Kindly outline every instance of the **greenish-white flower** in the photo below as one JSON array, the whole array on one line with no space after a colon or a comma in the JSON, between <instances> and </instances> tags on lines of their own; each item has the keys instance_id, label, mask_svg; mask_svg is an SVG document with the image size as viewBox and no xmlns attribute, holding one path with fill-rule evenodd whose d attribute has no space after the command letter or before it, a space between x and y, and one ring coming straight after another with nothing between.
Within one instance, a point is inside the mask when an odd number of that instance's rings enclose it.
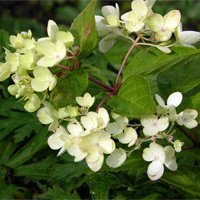
<instances>
[{"instance_id":1,"label":"greenish-white flower","mask_svg":"<svg viewBox=\"0 0 200 200\"><path fill-rule=\"evenodd\" d=\"M63 31L59 31L59 29L57 25L53 20L49 20L48 22L47 29L47 33L49 37L50 38L43 38L38 41L46 40L50 39L53 42L60 41L65 44L66 47L68 48L72 46L74 42L74 38L72 34L68 31L68 32Z\"/></svg>"},{"instance_id":2,"label":"greenish-white flower","mask_svg":"<svg viewBox=\"0 0 200 200\"><path fill-rule=\"evenodd\" d=\"M179 43L185 46L192 46L194 44L199 42L200 40L200 32L194 31L182 31L182 24L180 23L175 33L176 38L178 43Z\"/></svg>"},{"instance_id":3,"label":"greenish-white flower","mask_svg":"<svg viewBox=\"0 0 200 200\"><path fill-rule=\"evenodd\" d=\"M56 78L51 72L48 68L36 67L33 72L34 77L31 81L31 87L32 87L34 91L38 92L42 92L48 89L49 89L49 91L53 90L53 89L56 85L57 81Z\"/></svg>"},{"instance_id":4,"label":"greenish-white flower","mask_svg":"<svg viewBox=\"0 0 200 200\"><path fill-rule=\"evenodd\" d=\"M158 133L163 131L167 129L169 125L169 121L168 117L165 116L163 117L158 118L158 116L154 115L151 116L143 118L141 118L141 123L144 128L143 127L143 132L145 136L153 136L158 134Z\"/></svg>"},{"instance_id":5,"label":"greenish-white flower","mask_svg":"<svg viewBox=\"0 0 200 200\"><path fill-rule=\"evenodd\" d=\"M191 129L197 127L198 124L196 120L195 121L196 117L197 119L198 113L196 110L192 109L185 109L185 110L178 114L178 118L176 122L180 125L182 126L183 125L188 128Z\"/></svg>"},{"instance_id":6,"label":"greenish-white flower","mask_svg":"<svg viewBox=\"0 0 200 200\"><path fill-rule=\"evenodd\" d=\"M89 108L94 104L95 98L96 97L92 97L89 93L85 93L83 97L79 96L80 97L76 97L76 101L80 106L84 107Z\"/></svg>"},{"instance_id":7,"label":"greenish-white flower","mask_svg":"<svg viewBox=\"0 0 200 200\"><path fill-rule=\"evenodd\" d=\"M19 55L19 64L22 69L27 70L33 70L35 66L36 58L36 57L33 51L27 49L27 50L24 51L24 54Z\"/></svg>"},{"instance_id":8,"label":"greenish-white flower","mask_svg":"<svg viewBox=\"0 0 200 200\"><path fill-rule=\"evenodd\" d=\"M134 145L138 138L138 137L137 133L135 129L131 127L127 127L123 132L124 133L119 134L117 137L120 143L124 144L128 144L128 147L130 147Z\"/></svg>"},{"instance_id":9,"label":"greenish-white flower","mask_svg":"<svg viewBox=\"0 0 200 200\"><path fill-rule=\"evenodd\" d=\"M173 171L176 171L177 169L177 165L175 156L175 152L173 148L171 146L167 146L163 148L162 146L154 142L152 142L149 147L150 148L145 148L142 156L145 161L150 162L151 162L148 167L147 172L148 177L152 180L157 180L162 177L162 176L164 172L164 165L169 169Z\"/></svg>"},{"instance_id":10,"label":"greenish-white flower","mask_svg":"<svg viewBox=\"0 0 200 200\"><path fill-rule=\"evenodd\" d=\"M40 99L39 98L36 94L32 94L28 96L28 100L25 104L24 106L25 110L29 112L33 112L35 111L40 107L41 103Z\"/></svg>"},{"instance_id":11,"label":"greenish-white flower","mask_svg":"<svg viewBox=\"0 0 200 200\"><path fill-rule=\"evenodd\" d=\"M180 92L175 92L173 93L168 97L166 105L165 103L161 96L160 97L157 93L155 96L155 97L158 103L159 104L157 108L157 112L162 115L167 115L169 118L169 120L174 122L175 121L178 119L178 116L176 112L176 107L177 107L181 104L183 96L182 95Z\"/></svg>"},{"instance_id":12,"label":"greenish-white flower","mask_svg":"<svg viewBox=\"0 0 200 200\"><path fill-rule=\"evenodd\" d=\"M27 33L25 32L18 33L17 36L13 35L11 35L9 39L10 39L11 46L16 49L17 49L18 52L23 52L23 49L33 49L35 46L35 40L36 39L32 38L32 34L30 30Z\"/></svg>"},{"instance_id":13,"label":"greenish-white flower","mask_svg":"<svg viewBox=\"0 0 200 200\"><path fill-rule=\"evenodd\" d=\"M182 142L179 140L175 140L173 143L175 151L177 152L181 152L182 148L182 147L184 144L184 142Z\"/></svg>"},{"instance_id":14,"label":"greenish-white flower","mask_svg":"<svg viewBox=\"0 0 200 200\"><path fill-rule=\"evenodd\" d=\"M20 55L17 53L12 53L8 50L6 48L5 53L6 56L5 57L6 63L10 65L11 67L10 71L12 72L10 73L15 73L17 71L20 64L19 57Z\"/></svg>"},{"instance_id":15,"label":"greenish-white flower","mask_svg":"<svg viewBox=\"0 0 200 200\"><path fill-rule=\"evenodd\" d=\"M173 10L169 12L163 17L162 15L154 13L147 18L146 23L149 29L155 32L155 39L158 41L167 41L171 38L172 34L173 33L174 33L180 22L181 16L180 11L178 10Z\"/></svg>"},{"instance_id":16,"label":"greenish-white flower","mask_svg":"<svg viewBox=\"0 0 200 200\"><path fill-rule=\"evenodd\" d=\"M59 154L58 152L58 156L62 154L66 151L67 151L68 148L71 144L70 138L71 139L69 134L65 128L61 126L59 126L56 130L56 132L49 137L47 142L48 142L49 147L54 150L59 150L60 148Z\"/></svg>"},{"instance_id":17,"label":"greenish-white flower","mask_svg":"<svg viewBox=\"0 0 200 200\"><path fill-rule=\"evenodd\" d=\"M43 57L38 60L37 65L41 67L52 67L59 63L60 62L65 58L66 54L66 48L63 42L59 41L58 41L55 43L54 43L50 41L46 40L38 43L37 47L40 53L41 52L43 56Z\"/></svg>"},{"instance_id":18,"label":"greenish-white flower","mask_svg":"<svg viewBox=\"0 0 200 200\"><path fill-rule=\"evenodd\" d=\"M10 77L11 71L11 65L7 63L0 63L0 81L3 81Z\"/></svg>"},{"instance_id":19,"label":"greenish-white flower","mask_svg":"<svg viewBox=\"0 0 200 200\"><path fill-rule=\"evenodd\" d=\"M102 12L103 16L95 16L96 25L99 37L103 37L100 42L99 45L99 50L104 53L111 49L115 43L118 36L122 35L122 31L118 28L120 24L119 15L119 7L117 3L114 8L114 6L106 6L102 7Z\"/></svg>"},{"instance_id":20,"label":"greenish-white flower","mask_svg":"<svg viewBox=\"0 0 200 200\"><path fill-rule=\"evenodd\" d=\"M128 31L132 33L133 32L137 32L141 30L145 25L145 20L147 16L148 12L148 8L146 2L142 0L135 0L131 2L132 11L126 13L121 16L122 19L125 23L125 27Z\"/></svg>"},{"instance_id":21,"label":"greenish-white flower","mask_svg":"<svg viewBox=\"0 0 200 200\"><path fill-rule=\"evenodd\" d=\"M112 134L114 138L115 136L118 137L118 135L122 133L127 126L129 121L128 122L128 118L126 117L121 116L114 113L113 112L112 116L115 121L111 123L109 123L106 127L106 131Z\"/></svg>"}]
</instances>

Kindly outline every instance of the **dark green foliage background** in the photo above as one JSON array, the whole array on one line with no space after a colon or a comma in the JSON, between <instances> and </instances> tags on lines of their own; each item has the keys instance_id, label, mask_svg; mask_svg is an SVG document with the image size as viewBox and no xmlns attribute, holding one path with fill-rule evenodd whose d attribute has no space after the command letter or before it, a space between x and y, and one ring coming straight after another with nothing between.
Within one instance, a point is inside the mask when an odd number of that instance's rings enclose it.
<instances>
[{"instance_id":1,"label":"dark green foliage background","mask_svg":"<svg viewBox=\"0 0 200 200\"><path fill-rule=\"evenodd\" d=\"M47 147L47 140L49 133L46 126L41 125L34 114L25 112L22 105L9 95L6 89L10 82L9 80L0 84L0 199L105 199L123 200L128 199L200 199L200 161L199 146L191 150L181 152L176 155L179 167L178 172L171 172L167 170L161 180L153 182L148 179L145 172L148 165L141 158L142 150L132 154L123 166L115 170L110 169L104 165L100 172L96 173L91 172L84 162L74 163L72 158L66 154L60 157L56 157L56 153ZM184 94L184 100L182 108L187 107L197 109L200 113L200 50L181 48L174 48L171 56L165 55L159 51L152 48L135 49L128 60L123 79L127 84L132 80L138 79L139 83L146 81L144 85L148 83L152 94L158 92L165 98L171 93L178 90ZM48 19L52 19L61 25L61 29L67 30L75 17L84 9L88 2L87 0L68 1L60 0L38 1L31 0L27 1L0 1L0 58L3 62L3 47L7 47L9 34L14 34L31 29L34 36L39 37L46 35L46 26ZM118 43L111 51L104 55L95 50L92 55L82 60L81 65L85 71L107 84L113 85L117 70L130 44ZM199 18L200 2L195 0L177 1L158 1L155 7L156 12L164 13L172 9L180 9L183 15L182 19L185 29L194 29L200 31ZM97 96L97 102L104 95L98 86L89 83L89 92ZM177 137L184 141L186 146L191 146L192 142L177 128ZM100 13L100 6L107 4L114 4L114 1L98 1L95 13ZM125 12L130 6L130 1L118 1ZM117 100L111 98L111 104L115 107ZM89 45L83 37L81 45ZM200 129L191 130L192 135L196 130L200 137ZM121 98L126 98L121 91ZM144 86L145 93L149 93ZM121 110L126 106L122 104ZM86 56L92 52L86 52ZM152 111L154 106L152 102Z\"/></svg>"}]
</instances>

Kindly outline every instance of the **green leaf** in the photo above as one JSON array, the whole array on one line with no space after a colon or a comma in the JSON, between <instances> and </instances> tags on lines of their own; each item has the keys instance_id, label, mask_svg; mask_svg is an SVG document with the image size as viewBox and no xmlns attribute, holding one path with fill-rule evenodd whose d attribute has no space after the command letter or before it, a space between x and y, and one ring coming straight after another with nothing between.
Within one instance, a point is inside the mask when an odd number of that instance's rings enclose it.
<instances>
[{"instance_id":1,"label":"green leaf","mask_svg":"<svg viewBox=\"0 0 200 200\"><path fill-rule=\"evenodd\" d=\"M19 189L23 189L22 188L17 186L18 185L11 184L7 184L1 180L0 181L0 198L3 199L15 199L14 196L16 197L17 194Z\"/></svg>"},{"instance_id":2,"label":"green leaf","mask_svg":"<svg viewBox=\"0 0 200 200\"><path fill-rule=\"evenodd\" d=\"M47 159L40 160L39 162L31 164L25 165L20 166L15 169L14 172L15 176L25 176L33 180L48 180L50 176L51 171L50 168L55 162L55 161L57 158L53 155L54 157L51 156L46 158Z\"/></svg>"},{"instance_id":3,"label":"green leaf","mask_svg":"<svg viewBox=\"0 0 200 200\"><path fill-rule=\"evenodd\" d=\"M165 182L172 185L173 186L178 188L185 192L191 194L188 196L193 197L200 197L200 192L199 194L200 188L200 174L199 167L189 166L191 167L187 168L182 166L180 167L179 167L178 171L174 172L166 171L162 179Z\"/></svg>"},{"instance_id":4,"label":"green leaf","mask_svg":"<svg viewBox=\"0 0 200 200\"><path fill-rule=\"evenodd\" d=\"M121 87L117 96L113 96L108 100L108 104L113 108L115 112L125 116L130 117L140 118L140 117L152 114L155 112L155 105L150 93L149 87L147 82L142 76L136 75L137 76L132 76L125 80L125 81Z\"/></svg>"},{"instance_id":5,"label":"green leaf","mask_svg":"<svg viewBox=\"0 0 200 200\"><path fill-rule=\"evenodd\" d=\"M80 58L86 57L91 53L95 46L96 46L98 37L96 27L94 16L96 15L94 13L96 1L95 0L91 0L89 4L86 7L77 17L74 21L70 29L70 30L75 37L75 41L77 41L77 44L80 46L79 55Z\"/></svg>"},{"instance_id":6,"label":"green leaf","mask_svg":"<svg viewBox=\"0 0 200 200\"><path fill-rule=\"evenodd\" d=\"M86 162L75 163L74 161L63 164L56 164L53 166L53 170L51 174L51 178L53 179L60 180L64 180L71 181L69 180L76 178L74 177L79 177L83 174L89 171L88 166L84 163Z\"/></svg>"},{"instance_id":7,"label":"green leaf","mask_svg":"<svg viewBox=\"0 0 200 200\"><path fill-rule=\"evenodd\" d=\"M166 97L175 91L180 91L183 93L185 93L191 90L200 84L200 54L189 59L188 60L187 62L183 63L182 62L175 65L171 68L164 71L159 74L158 75L157 79L159 90L163 97Z\"/></svg>"},{"instance_id":8,"label":"green leaf","mask_svg":"<svg viewBox=\"0 0 200 200\"><path fill-rule=\"evenodd\" d=\"M90 192L93 198L93 199L98 200L109 199L109 190L112 188L119 186L120 182L119 181L115 175L108 172L97 172L99 173L94 173L90 175L88 175L85 179L86 183L88 184L90 188Z\"/></svg>"},{"instance_id":9,"label":"green leaf","mask_svg":"<svg viewBox=\"0 0 200 200\"><path fill-rule=\"evenodd\" d=\"M52 92L51 91L50 100L54 106L58 108L65 107L66 106L75 104L75 97L82 95L87 88L88 84L88 74L81 68L78 69L74 71L66 77L60 77L56 86Z\"/></svg>"},{"instance_id":10,"label":"green leaf","mask_svg":"<svg viewBox=\"0 0 200 200\"><path fill-rule=\"evenodd\" d=\"M24 163L33 157L37 152L42 150L43 149L47 147L47 140L48 130L42 127L34 137L26 144L12 155L9 160L5 165L6 165L13 168L17 167Z\"/></svg>"},{"instance_id":11,"label":"green leaf","mask_svg":"<svg viewBox=\"0 0 200 200\"><path fill-rule=\"evenodd\" d=\"M3 47L8 48L9 48L9 44L8 46L9 42L9 36L8 32L4 31L6 30L0 29L0 59L1 61L4 56L4 51Z\"/></svg>"},{"instance_id":12,"label":"green leaf","mask_svg":"<svg viewBox=\"0 0 200 200\"><path fill-rule=\"evenodd\" d=\"M76 200L80 199L78 194L79 193L75 192L71 194L71 193L64 190L60 187L58 185L54 185L53 188L49 188L47 192L46 192L41 195L38 196L43 199L47 199L52 200L52 199L67 200Z\"/></svg>"},{"instance_id":13,"label":"green leaf","mask_svg":"<svg viewBox=\"0 0 200 200\"><path fill-rule=\"evenodd\" d=\"M176 47L172 47L172 53L168 54L163 53L157 49L151 47L143 51L140 51L137 53L130 59L128 64L124 72L124 79L125 79L133 75L139 74L142 75L147 75L152 73L156 73L160 71L162 71L184 60L186 61L193 56L200 54L200 50L198 49L179 46L174 46Z\"/></svg>"},{"instance_id":14,"label":"green leaf","mask_svg":"<svg viewBox=\"0 0 200 200\"><path fill-rule=\"evenodd\" d=\"M2 140L11 133L15 136L14 137L16 143L21 141L30 136L33 131L37 131L40 127L41 129L41 124L39 124L37 119L35 115L31 113L25 112L24 113L24 109L22 105L18 103L11 97L7 99L0 99L0 104L5 106L0 106L0 113L1 119L0 130L1 134L0 135L0 140Z\"/></svg>"}]
</instances>

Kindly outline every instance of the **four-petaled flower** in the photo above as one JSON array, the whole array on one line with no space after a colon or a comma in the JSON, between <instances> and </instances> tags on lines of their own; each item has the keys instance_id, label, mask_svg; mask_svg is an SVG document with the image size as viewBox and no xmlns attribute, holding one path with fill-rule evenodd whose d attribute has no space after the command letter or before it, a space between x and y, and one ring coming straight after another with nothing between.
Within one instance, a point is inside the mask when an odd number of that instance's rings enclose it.
<instances>
[{"instance_id":1,"label":"four-petaled flower","mask_svg":"<svg viewBox=\"0 0 200 200\"><path fill-rule=\"evenodd\" d=\"M162 176L164 172L164 165L169 169L173 171L175 171L177 170L177 166L174 149L170 146L162 147L161 145L157 144L154 142L152 142L149 147L144 149L143 154L142 156L145 161L150 162L151 162L148 167L147 172L148 177L152 180L157 180L162 177Z\"/></svg>"},{"instance_id":2,"label":"four-petaled flower","mask_svg":"<svg viewBox=\"0 0 200 200\"><path fill-rule=\"evenodd\" d=\"M158 134L158 133L163 131L167 129L169 125L169 121L168 117L163 117L159 118L155 115L154 115L144 118L141 119L141 123L143 126L144 127L143 130L145 136L153 136Z\"/></svg>"}]
</instances>

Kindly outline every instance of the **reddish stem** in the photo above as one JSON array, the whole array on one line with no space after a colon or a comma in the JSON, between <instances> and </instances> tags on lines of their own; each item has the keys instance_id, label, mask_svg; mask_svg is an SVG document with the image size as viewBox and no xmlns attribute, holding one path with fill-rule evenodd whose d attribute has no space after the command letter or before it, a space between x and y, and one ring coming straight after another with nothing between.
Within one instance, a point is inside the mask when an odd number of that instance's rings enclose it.
<instances>
[{"instance_id":1,"label":"reddish stem","mask_svg":"<svg viewBox=\"0 0 200 200\"><path fill-rule=\"evenodd\" d=\"M67 70L71 70L73 69L69 66L65 66L60 64L57 64L57 66L63 69Z\"/></svg>"},{"instance_id":2,"label":"reddish stem","mask_svg":"<svg viewBox=\"0 0 200 200\"><path fill-rule=\"evenodd\" d=\"M93 82L107 90L111 92L115 89L114 88L103 83L91 76L89 76L89 80Z\"/></svg>"},{"instance_id":3,"label":"reddish stem","mask_svg":"<svg viewBox=\"0 0 200 200\"><path fill-rule=\"evenodd\" d=\"M101 106L102 108L102 106L106 101L109 97L113 95L113 93L110 93L106 95L102 100L98 106L96 110L97 113L100 108Z\"/></svg>"},{"instance_id":4,"label":"reddish stem","mask_svg":"<svg viewBox=\"0 0 200 200\"><path fill-rule=\"evenodd\" d=\"M115 89L118 87L119 83L119 79L125 64L132 50L136 45L140 38L140 36L138 36L131 46L128 50L125 56L118 72L118 73L115 83Z\"/></svg>"},{"instance_id":5,"label":"reddish stem","mask_svg":"<svg viewBox=\"0 0 200 200\"><path fill-rule=\"evenodd\" d=\"M197 127L195 128L194 129L194 139L198 144L198 127Z\"/></svg>"}]
</instances>

